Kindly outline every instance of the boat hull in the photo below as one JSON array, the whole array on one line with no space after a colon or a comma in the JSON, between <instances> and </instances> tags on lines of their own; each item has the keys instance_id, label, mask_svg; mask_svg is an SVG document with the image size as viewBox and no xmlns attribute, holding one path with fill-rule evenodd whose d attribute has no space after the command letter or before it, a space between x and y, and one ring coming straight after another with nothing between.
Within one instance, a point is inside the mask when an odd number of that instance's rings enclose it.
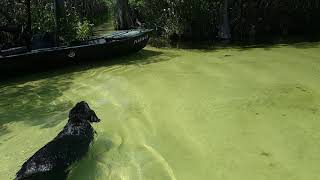
<instances>
[{"instance_id":1,"label":"boat hull","mask_svg":"<svg viewBox=\"0 0 320 180\"><path fill-rule=\"evenodd\" d=\"M41 49L34 50L30 52L19 54L2 57L0 57L0 73L2 79L16 75L47 70L50 69L78 63L81 62L87 62L100 60L104 60L119 56L125 55L136 52L144 48L147 44L149 39L149 35L152 30L140 30L140 32L133 35L125 35L125 32L134 32L132 31L123 31L122 35L114 35L103 37L98 38L81 43L76 43L77 45L70 46Z\"/></svg>"}]
</instances>

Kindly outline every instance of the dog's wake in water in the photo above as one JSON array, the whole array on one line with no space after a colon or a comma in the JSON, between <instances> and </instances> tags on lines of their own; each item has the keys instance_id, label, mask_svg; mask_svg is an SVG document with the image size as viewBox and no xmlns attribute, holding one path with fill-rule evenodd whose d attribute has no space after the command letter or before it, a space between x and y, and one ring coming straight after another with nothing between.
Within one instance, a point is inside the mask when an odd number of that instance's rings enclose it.
<instances>
[{"instance_id":1,"label":"dog's wake in water","mask_svg":"<svg viewBox=\"0 0 320 180\"><path fill-rule=\"evenodd\" d=\"M23 164L21 169L17 172L15 180L60 180L67 179L68 174L70 169L69 168L73 163L81 159L88 151L90 143L93 141L95 132L93 128L90 123L93 122L99 122L100 120L94 111L90 109L89 105L83 101L78 103L70 110L69 115L69 119L67 123L61 132L51 141L39 150Z\"/></svg>"}]
</instances>

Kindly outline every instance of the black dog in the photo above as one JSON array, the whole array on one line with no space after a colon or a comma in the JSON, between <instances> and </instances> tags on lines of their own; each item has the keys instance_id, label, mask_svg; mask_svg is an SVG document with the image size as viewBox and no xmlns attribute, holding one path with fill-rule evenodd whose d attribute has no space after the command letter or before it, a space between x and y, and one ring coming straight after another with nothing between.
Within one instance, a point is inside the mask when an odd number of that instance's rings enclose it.
<instances>
[{"instance_id":1,"label":"black dog","mask_svg":"<svg viewBox=\"0 0 320 180\"><path fill-rule=\"evenodd\" d=\"M63 130L50 142L43 147L39 150L23 164L22 168L17 172L16 176L16 180L53 180L57 180L66 179L68 175L70 165L79 160L86 154L89 148L90 143L93 141L95 132L90 123L93 122L99 122L100 120L96 115L94 111L90 109L90 108L86 102L83 101L76 104L76 106L71 109L69 113L69 119Z\"/></svg>"}]
</instances>

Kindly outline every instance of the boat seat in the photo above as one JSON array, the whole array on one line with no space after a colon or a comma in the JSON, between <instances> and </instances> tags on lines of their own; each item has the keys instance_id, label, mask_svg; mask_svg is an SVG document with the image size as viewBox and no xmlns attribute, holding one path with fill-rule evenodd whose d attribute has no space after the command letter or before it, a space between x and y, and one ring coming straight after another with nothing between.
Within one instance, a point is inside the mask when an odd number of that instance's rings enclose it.
<instances>
[{"instance_id":1,"label":"boat seat","mask_svg":"<svg viewBox=\"0 0 320 180\"><path fill-rule=\"evenodd\" d=\"M23 53L28 52L28 48L25 46L21 47L11 48L10 49L2 50L0 52L0 56L7 56L19 54Z\"/></svg>"}]
</instances>

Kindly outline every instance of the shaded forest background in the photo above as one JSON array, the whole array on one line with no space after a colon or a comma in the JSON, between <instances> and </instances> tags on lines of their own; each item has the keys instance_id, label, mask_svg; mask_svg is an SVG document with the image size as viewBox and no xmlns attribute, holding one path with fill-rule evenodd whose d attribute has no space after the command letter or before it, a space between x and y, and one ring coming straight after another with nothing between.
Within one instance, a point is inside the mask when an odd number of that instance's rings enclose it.
<instances>
[{"instance_id":1,"label":"shaded forest background","mask_svg":"<svg viewBox=\"0 0 320 180\"><path fill-rule=\"evenodd\" d=\"M260 37L265 36L274 36L279 35L283 36L292 35L302 35L319 34L320 26L319 20L320 16L320 0L290 0L286 1L280 0L134 0L131 5L138 17L144 21L147 27L156 29L159 34L163 36L170 37L178 36L183 38L200 39L214 38L219 37L219 32L224 24L224 14L227 14L232 39L245 40L253 37L250 36Z\"/></svg>"},{"instance_id":2,"label":"shaded forest background","mask_svg":"<svg viewBox=\"0 0 320 180\"><path fill-rule=\"evenodd\" d=\"M106 18L100 18L112 14L115 20L115 29L122 29L138 28L142 27L155 29L155 37L162 37L170 39L191 39L195 40L214 39L229 39L238 40L259 39L277 36L318 36L320 31L320 0L292 0L288 1L278 0L128 0L65 0L66 14L66 22L63 26L64 30L63 41L82 40L90 36L92 26L101 23ZM26 43L24 39L27 20L25 4L25 0L0 0L0 27L12 27L12 32L0 32L0 48L15 46ZM54 15L53 0L31 0L32 22L32 29L34 34L54 31Z\"/></svg>"}]
</instances>

